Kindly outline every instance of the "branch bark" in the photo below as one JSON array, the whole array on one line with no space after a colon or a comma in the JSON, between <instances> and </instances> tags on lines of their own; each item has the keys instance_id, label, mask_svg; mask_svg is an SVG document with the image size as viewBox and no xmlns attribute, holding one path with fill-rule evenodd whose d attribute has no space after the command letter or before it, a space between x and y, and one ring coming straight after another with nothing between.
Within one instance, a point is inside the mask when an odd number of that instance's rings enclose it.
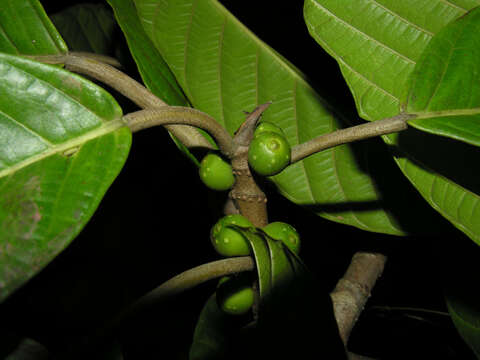
<instances>
[{"instance_id":1,"label":"branch bark","mask_svg":"<svg viewBox=\"0 0 480 360\"><path fill-rule=\"evenodd\" d=\"M125 115L123 118L129 128L134 132L147 128L155 126L173 124L181 124L194 126L207 131L213 136L221 152L230 158L233 153L233 142L232 138L222 125L209 115L193 108L177 106L166 106L142 110Z\"/></svg>"},{"instance_id":2,"label":"branch bark","mask_svg":"<svg viewBox=\"0 0 480 360\"><path fill-rule=\"evenodd\" d=\"M353 257L352 260L343 277L337 283L336 287L330 294L333 304L335 316L341 338L346 347L351 332L366 303L377 280L382 274L387 259L385 255L378 253L357 252Z\"/></svg>"},{"instance_id":3,"label":"branch bark","mask_svg":"<svg viewBox=\"0 0 480 360\"><path fill-rule=\"evenodd\" d=\"M407 129L407 125L406 121L415 116L408 114L401 114L394 117L354 126L343 129L317 137L307 142L298 145L292 148L291 155L291 163L299 161L308 156L323 150L340 145L356 141L378 136L400 131Z\"/></svg>"}]
</instances>

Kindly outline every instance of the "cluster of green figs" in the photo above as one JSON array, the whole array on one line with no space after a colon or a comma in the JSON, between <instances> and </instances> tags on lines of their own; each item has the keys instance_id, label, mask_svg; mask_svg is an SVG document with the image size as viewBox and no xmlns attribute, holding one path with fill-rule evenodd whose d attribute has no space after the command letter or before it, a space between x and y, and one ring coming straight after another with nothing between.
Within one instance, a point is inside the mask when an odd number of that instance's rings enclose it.
<instances>
[{"instance_id":1,"label":"cluster of green figs","mask_svg":"<svg viewBox=\"0 0 480 360\"><path fill-rule=\"evenodd\" d=\"M237 228L249 228L253 227L250 221L240 214L232 214L222 218L212 227L210 237L213 246L219 254L226 257L239 256L246 256L250 254L250 247L248 241ZM223 277L219 282L216 295L218 306L225 312L229 314L238 315L246 314L252 308L255 298L255 294L249 274L243 273L230 277ZM300 248L300 238L298 233L295 228L288 224L283 222L272 222L261 228L261 231L272 239L282 242L289 250L298 255Z\"/></svg>"},{"instance_id":2,"label":"cluster of green figs","mask_svg":"<svg viewBox=\"0 0 480 360\"><path fill-rule=\"evenodd\" d=\"M264 176L270 176L275 175L282 171L290 162L291 158L291 148L282 129L273 123L267 122L262 122L257 127L249 147L248 156L249 165L258 174ZM202 181L206 186L214 190L223 191L230 189L234 184L235 180L231 165L219 155L213 152L208 154L202 159L199 169L199 174Z\"/></svg>"},{"instance_id":3,"label":"cluster of green figs","mask_svg":"<svg viewBox=\"0 0 480 360\"><path fill-rule=\"evenodd\" d=\"M291 148L282 129L273 123L267 122L261 122L256 128L251 142L249 146L248 157L249 166L258 174L264 176L272 176L278 174L291 162ZM226 257L239 256L246 256L250 254L250 246L244 235L234 227L253 227L250 221L240 214L223 216L212 228L210 238L215 250L221 255ZM252 280L249 273L240 274L221 278L218 285L216 295L218 305L224 312L234 315L242 315L247 313L252 307L255 300L255 293L252 286ZM199 170L200 178L204 184L212 190L225 191L233 187L235 179L231 165L218 154L211 152L204 157L200 163ZM261 229L266 235L275 240L281 241L293 252L298 254L300 247L300 239L298 233L291 225L281 222L272 222Z\"/></svg>"}]
</instances>

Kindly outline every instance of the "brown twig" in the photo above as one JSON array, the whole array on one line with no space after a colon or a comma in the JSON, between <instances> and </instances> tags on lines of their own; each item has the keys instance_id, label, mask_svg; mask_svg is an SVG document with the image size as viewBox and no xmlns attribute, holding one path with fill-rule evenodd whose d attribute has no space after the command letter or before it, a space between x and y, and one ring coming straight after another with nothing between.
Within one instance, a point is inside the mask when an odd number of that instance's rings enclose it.
<instances>
[{"instance_id":1,"label":"brown twig","mask_svg":"<svg viewBox=\"0 0 480 360\"><path fill-rule=\"evenodd\" d=\"M205 130L211 134L215 140L221 152L230 158L233 153L233 141L231 136L222 125L209 115L196 109L192 108L177 106L162 106L155 108L142 110L125 115L123 118L129 128L134 132L139 131L143 129L161 125L178 124L190 125Z\"/></svg>"},{"instance_id":2,"label":"brown twig","mask_svg":"<svg viewBox=\"0 0 480 360\"><path fill-rule=\"evenodd\" d=\"M340 145L356 141L378 136L400 131L407 129L407 120L415 116L407 114L401 114L394 117L355 126L350 127L326 134L322 135L311 140L293 147L291 153L291 162L293 163L299 161L308 156L323 150Z\"/></svg>"},{"instance_id":3,"label":"brown twig","mask_svg":"<svg viewBox=\"0 0 480 360\"><path fill-rule=\"evenodd\" d=\"M340 335L345 346L348 342L349 335L364 307L378 278L381 276L387 259L385 255L378 253L357 252L352 258L352 260L343 277L338 281L336 286L330 295L333 302L335 316L339 330Z\"/></svg>"},{"instance_id":4,"label":"brown twig","mask_svg":"<svg viewBox=\"0 0 480 360\"><path fill-rule=\"evenodd\" d=\"M255 266L254 261L250 256L244 256L242 257L234 257L215 261L203 264L183 272L166 281L139 299L128 308L126 312L122 313L117 319L116 323L141 311L168 298L195 287L207 281L236 273L254 270Z\"/></svg>"}]
</instances>

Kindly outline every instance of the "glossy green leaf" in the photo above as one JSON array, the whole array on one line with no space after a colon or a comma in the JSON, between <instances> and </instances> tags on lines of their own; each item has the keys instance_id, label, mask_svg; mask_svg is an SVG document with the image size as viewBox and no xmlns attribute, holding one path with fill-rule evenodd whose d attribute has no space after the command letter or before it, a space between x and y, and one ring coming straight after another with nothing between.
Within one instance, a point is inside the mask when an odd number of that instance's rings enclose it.
<instances>
[{"instance_id":1,"label":"glossy green leaf","mask_svg":"<svg viewBox=\"0 0 480 360\"><path fill-rule=\"evenodd\" d=\"M417 114L417 118L409 121L410 125L427 132L452 138L480 147L480 39L478 35L480 31L480 6L448 25L435 35L426 48L418 61L409 83L409 90L405 100L407 113Z\"/></svg>"},{"instance_id":2,"label":"glossy green leaf","mask_svg":"<svg viewBox=\"0 0 480 360\"><path fill-rule=\"evenodd\" d=\"M359 114L363 119L376 120L393 116L400 112L401 101L408 79L427 44L438 31L448 23L461 16L474 7L480 5L480 0L408 0L404 1L390 0L361 0L349 2L348 6L338 0L305 0L304 17L310 34L327 52L337 60L343 75L353 94Z\"/></svg>"},{"instance_id":3,"label":"glossy green leaf","mask_svg":"<svg viewBox=\"0 0 480 360\"><path fill-rule=\"evenodd\" d=\"M73 240L92 215L106 191L121 169L127 157L131 141L131 132L123 125L121 109L112 97L102 89L90 82L57 67L42 64L19 57L4 54L0 54L0 250L0 302L42 269Z\"/></svg>"},{"instance_id":4,"label":"glossy green leaf","mask_svg":"<svg viewBox=\"0 0 480 360\"><path fill-rule=\"evenodd\" d=\"M38 0L2 0L0 3L0 52L14 54L34 55L35 54L50 54L63 53L67 51L67 47L46 14L43 8Z\"/></svg>"},{"instance_id":5,"label":"glossy green leaf","mask_svg":"<svg viewBox=\"0 0 480 360\"><path fill-rule=\"evenodd\" d=\"M118 28L111 10L104 4L94 4L86 3L72 6L50 16L53 23L67 44L70 51L80 51L115 56L115 33Z\"/></svg>"},{"instance_id":6,"label":"glossy green leaf","mask_svg":"<svg viewBox=\"0 0 480 360\"><path fill-rule=\"evenodd\" d=\"M346 6L332 0L306 0L304 10L305 20L311 34L319 44L337 60L344 76L353 93L360 116L368 120L375 120L395 115L400 112L401 99L405 97L407 81L422 53L434 35L450 22L466 14L468 10L480 4L479 0L451 1L447 2L438 0L404 1L385 0L381 2L370 0L355 1ZM472 151L444 141L431 139L409 130L398 135L385 136L383 140L396 151L394 158L403 173L432 207L475 241L480 244L479 212L478 207L480 189L470 180L465 172L478 157ZM442 146L436 149L430 146ZM462 156L467 151L468 157ZM438 155L441 151L443 158Z\"/></svg>"},{"instance_id":7,"label":"glossy green leaf","mask_svg":"<svg viewBox=\"0 0 480 360\"><path fill-rule=\"evenodd\" d=\"M245 119L244 111L252 111L257 105L272 100L272 104L263 116L264 120L274 123L283 129L289 142L293 146L345 126L342 121L311 88L302 75L273 50L256 37L215 0L195 1L135 0L135 4L144 28L169 65L193 106L210 114L233 133ZM291 166L272 178L281 193L293 202L309 207L318 214L331 220L355 226L365 230L396 234L403 234L401 229L385 208L372 180L359 165L351 146L341 146L311 156Z\"/></svg>"}]
</instances>

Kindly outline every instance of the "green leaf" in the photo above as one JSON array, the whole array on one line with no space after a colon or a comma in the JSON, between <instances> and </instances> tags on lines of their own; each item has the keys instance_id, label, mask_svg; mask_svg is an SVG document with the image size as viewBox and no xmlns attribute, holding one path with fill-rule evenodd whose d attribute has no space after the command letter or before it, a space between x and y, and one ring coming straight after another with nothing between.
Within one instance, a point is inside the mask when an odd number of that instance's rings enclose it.
<instances>
[{"instance_id":1,"label":"green leaf","mask_svg":"<svg viewBox=\"0 0 480 360\"><path fill-rule=\"evenodd\" d=\"M199 1L185 0L179 1L135 0L135 4L144 29L169 65L193 106L211 115L233 134L245 118L244 111L252 111L257 105L270 101L274 102L263 115L263 119L274 123L282 128L292 146L336 130L345 124L307 83L302 75L273 50L261 41L216 1ZM318 214L331 220L355 226L365 230L395 234L403 234L402 230L389 214L371 178L357 162L357 157L351 146L340 146L311 156L289 167L281 173L271 178L283 195L297 204L307 206Z\"/></svg>"},{"instance_id":2,"label":"green leaf","mask_svg":"<svg viewBox=\"0 0 480 360\"><path fill-rule=\"evenodd\" d=\"M85 3L72 6L50 16L50 18L57 29L61 34L67 44L70 51L81 51L114 56L115 54L115 34L117 26L111 10L105 4L91 4Z\"/></svg>"},{"instance_id":3,"label":"green leaf","mask_svg":"<svg viewBox=\"0 0 480 360\"><path fill-rule=\"evenodd\" d=\"M117 20L127 40L130 49L143 80L147 87L154 93L170 105L186 106L188 103L168 66L145 32L138 17L134 3L130 0L108 0L108 2L113 9Z\"/></svg>"},{"instance_id":4,"label":"green leaf","mask_svg":"<svg viewBox=\"0 0 480 360\"><path fill-rule=\"evenodd\" d=\"M259 234L255 229L247 229L236 227L238 231L240 231L250 243L255 261L258 277L260 298L264 298L267 297L271 291L273 286L272 279L273 270L270 255L269 246L264 237Z\"/></svg>"},{"instance_id":5,"label":"green leaf","mask_svg":"<svg viewBox=\"0 0 480 360\"><path fill-rule=\"evenodd\" d=\"M371 0L354 1L346 7L334 0L306 0L304 9L305 19L310 33L321 46L337 60L344 76L353 93L360 116L368 120L375 120L399 114L401 99L405 98L407 81L422 53L434 35L450 22L465 14L474 7L480 5L479 0L455 1L426 0L418 1L385 1L381 3ZM383 136L384 141L396 152L394 158L403 173L433 208L476 242L480 244L480 232L478 203L480 190L472 181L478 174L466 174L465 167L472 168L467 162L474 161L479 157L474 152L445 141L432 139L410 130L399 135Z\"/></svg>"},{"instance_id":6,"label":"green leaf","mask_svg":"<svg viewBox=\"0 0 480 360\"><path fill-rule=\"evenodd\" d=\"M123 122L121 109L110 95L92 83L57 67L42 64L19 57L4 54L0 54L0 249L0 303L43 268L70 243L91 217L106 191L121 169L128 155L132 134Z\"/></svg>"},{"instance_id":7,"label":"green leaf","mask_svg":"<svg viewBox=\"0 0 480 360\"><path fill-rule=\"evenodd\" d=\"M425 133L414 129L410 129L398 135L384 138L396 151L395 160L402 172L431 206L456 227L467 235L478 244L480 244L480 205L480 187L478 183L478 169L470 164L477 163L479 154L477 148L454 140Z\"/></svg>"},{"instance_id":8,"label":"green leaf","mask_svg":"<svg viewBox=\"0 0 480 360\"><path fill-rule=\"evenodd\" d=\"M117 20L126 38L129 47L144 83L153 93L170 105L189 106L188 101L185 97L173 74L162 56L145 32L138 16L134 3L130 0L108 0L108 2L113 9ZM199 161L195 157L190 151L172 136L172 137L178 148L192 160L195 164L199 165ZM199 130L213 145L214 143L211 137L204 130Z\"/></svg>"},{"instance_id":9,"label":"green leaf","mask_svg":"<svg viewBox=\"0 0 480 360\"><path fill-rule=\"evenodd\" d=\"M253 353L256 358L300 358L321 357L321 355L342 354L344 350L338 332L330 297L327 292L321 293L317 290L319 285L318 280L313 277L299 257L292 252L280 241L272 239L260 230L236 228L249 240L253 250L259 279L260 291L260 301L258 315L258 322L255 328L242 335L246 336L237 341L237 347L246 343L250 344L250 350L246 350L241 358L250 358ZM313 326L319 331L310 331Z\"/></svg>"},{"instance_id":10,"label":"green leaf","mask_svg":"<svg viewBox=\"0 0 480 360\"><path fill-rule=\"evenodd\" d=\"M480 147L480 40L478 36L480 32L480 7L471 11L459 19L448 25L435 35L426 48L418 61L409 83L409 90L405 101L407 105L406 112L416 114L417 118L408 122L410 125L427 132L452 138Z\"/></svg>"},{"instance_id":11,"label":"green leaf","mask_svg":"<svg viewBox=\"0 0 480 360\"><path fill-rule=\"evenodd\" d=\"M400 104L407 81L423 51L434 35L448 23L461 16L474 7L480 5L479 0L410 0L406 1L384 0L380 2L373 0L361 0L350 2L347 7L343 2L334 0L306 0L304 7L305 22L312 37L338 62L343 75L353 94L359 114L363 119L376 120L393 116L400 112Z\"/></svg>"},{"instance_id":12,"label":"green leaf","mask_svg":"<svg viewBox=\"0 0 480 360\"><path fill-rule=\"evenodd\" d=\"M43 8L38 0L3 0L0 5L0 52L14 54L34 55L35 54L50 54L63 53L67 52L67 47L46 14Z\"/></svg>"}]
</instances>

